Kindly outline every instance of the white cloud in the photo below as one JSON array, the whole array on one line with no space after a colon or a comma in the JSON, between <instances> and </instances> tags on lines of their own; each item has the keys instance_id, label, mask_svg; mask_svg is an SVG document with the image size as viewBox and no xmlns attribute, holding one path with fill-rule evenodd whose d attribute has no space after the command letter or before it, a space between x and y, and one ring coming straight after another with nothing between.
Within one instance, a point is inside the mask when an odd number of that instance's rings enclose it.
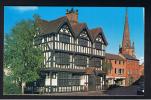
<instances>
[{"instance_id":1,"label":"white cloud","mask_svg":"<svg viewBox=\"0 0 151 100\"><path fill-rule=\"evenodd\" d=\"M14 6L16 7L12 7L12 8L21 12L30 11L37 10L39 8L35 6Z\"/></svg>"},{"instance_id":2,"label":"white cloud","mask_svg":"<svg viewBox=\"0 0 151 100\"><path fill-rule=\"evenodd\" d=\"M140 60L139 63L140 64L144 63L144 57L140 57L139 60Z\"/></svg>"}]
</instances>

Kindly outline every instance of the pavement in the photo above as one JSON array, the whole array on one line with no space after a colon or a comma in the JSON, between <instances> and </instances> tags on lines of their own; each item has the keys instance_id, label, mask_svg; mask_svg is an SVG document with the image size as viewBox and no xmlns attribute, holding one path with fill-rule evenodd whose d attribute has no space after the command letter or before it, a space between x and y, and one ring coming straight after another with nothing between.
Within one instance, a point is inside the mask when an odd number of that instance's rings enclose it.
<instances>
[{"instance_id":1,"label":"pavement","mask_svg":"<svg viewBox=\"0 0 151 100\"><path fill-rule=\"evenodd\" d=\"M63 93L58 93L44 94L45 95L58 96L105 96L107 95L102 92L104 91L89 91L87 92L77 92Z\"/></svg>"},{"instance_id":2,"label":"pavement","mask_svg":"<svg viewBox=\"0 0 151 100\"><path fill-rule=\"evenodd\" d=\"M137 96L137 85L131 85L133 86L123 87L119 87L104 91L94 91L82 92L78 92L64 93L52 93L47 95L58 96Z\"/></svg>"},{"instance_id":3,"label":"pavement","mask_svg":"<svg viewBox=\"0 0 151 100\"><path fill-rule=\"evenodd\" d=\"M133 86L125 87L119 87L108 90L102 91L94 91L80 92L75 92L61 93L56 93L42 94L23 94L26 95L37 95L46 96L44 95L49 96L47 95L52 96L137 96L137 86L135 85L131 85Z\"/></svg>"}]
</instances>

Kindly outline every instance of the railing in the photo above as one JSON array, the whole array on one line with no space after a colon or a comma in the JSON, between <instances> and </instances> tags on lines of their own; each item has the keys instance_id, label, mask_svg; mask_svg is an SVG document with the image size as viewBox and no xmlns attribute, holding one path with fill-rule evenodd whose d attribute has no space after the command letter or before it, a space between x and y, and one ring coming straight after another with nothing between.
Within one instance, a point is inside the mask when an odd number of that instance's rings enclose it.
<instances>
[{"instance_id":1,"label":"railing","mask_svg":"<svg viewBox=\"0 0 151 100\"><path fill-rule=\"evenodd\" d=\"M50 93L55 93L68 92L79 92L77 91L81 92L84 91L84 86L82 85L78 85L80 86L61 86L63 87L59 86L52 86L38 87L26 87L25 90L31 91L28 93L38 93L42 94L47 93L45 94Z\"/></svg>"}]
</instances>

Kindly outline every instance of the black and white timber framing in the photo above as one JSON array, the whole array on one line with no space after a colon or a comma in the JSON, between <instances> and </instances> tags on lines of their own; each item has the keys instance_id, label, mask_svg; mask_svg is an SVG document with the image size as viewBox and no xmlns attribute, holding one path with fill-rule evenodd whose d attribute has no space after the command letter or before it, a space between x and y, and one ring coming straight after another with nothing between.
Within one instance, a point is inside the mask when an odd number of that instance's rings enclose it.
<instances>
[{"instance_id":1,"label":"black and white timber framing","mask_svg":"<svg viewBox=\"0 0 151 100\"><path fill-rule=\"evenodd\" d=\"M48 22L41 19L37 19L38 26L37 29L37 35L35 36L34 43L36 46L40 47L43 52L44 58L43 64L42 64L41 68L40 79L31 83L27 83L26 85L26 89L24 90L32 90L32 93L36 91L37 92L45 93L62 92L66 92L87 91L93 91L100 90L104 89L105 83L105 74L102 69L102 63L105 57L105 47L107 46L107 42L105 38L104 34L101 28L93 29L94 30L89 30L86 24L82 23L80 23L76 26L77 25L71 25L69 21L66 16L56 20ZM95 71L85 72L88 70L92 70L94 67ZM45 25L41 25L41 23L43 24Z\"/></svg>"}]
</instances>

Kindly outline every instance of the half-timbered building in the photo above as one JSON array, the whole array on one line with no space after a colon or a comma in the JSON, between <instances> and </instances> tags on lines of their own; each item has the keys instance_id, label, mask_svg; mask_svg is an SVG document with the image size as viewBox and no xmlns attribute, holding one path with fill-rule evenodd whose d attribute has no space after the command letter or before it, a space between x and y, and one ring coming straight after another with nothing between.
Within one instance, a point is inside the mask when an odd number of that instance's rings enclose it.
<instances>
[{"instance_id":1,"label":"half-timbered building","mask_svg":"<svg viewBox=\"0 0 151 100\"><path fill-rule=\"evenodd\" d=\"M34 82L33 81L33 85L32 89L34 87L33 91L37 91L45 93L62 92L66 92L87 91L93 91L100 90L104 89L105 83L105 73L102 69L102 61L104 60L105 56L105 48L108 44L104 35L103 30L99 27L100 28L90 29L88 28L86 23L80 23L78 20L78 10L74 11L76 10L71 9L66 11L66 16L64 16L55 20L49 21L44 20L40 18L37 18L35 22L37 26L37 33L35 37L34 42L35 45L40 47L43 52L44 58L43 65L42 63L40 77L41 78ZM31 88L27 84L26 88Z\"/></svg>"}]
</instances>

